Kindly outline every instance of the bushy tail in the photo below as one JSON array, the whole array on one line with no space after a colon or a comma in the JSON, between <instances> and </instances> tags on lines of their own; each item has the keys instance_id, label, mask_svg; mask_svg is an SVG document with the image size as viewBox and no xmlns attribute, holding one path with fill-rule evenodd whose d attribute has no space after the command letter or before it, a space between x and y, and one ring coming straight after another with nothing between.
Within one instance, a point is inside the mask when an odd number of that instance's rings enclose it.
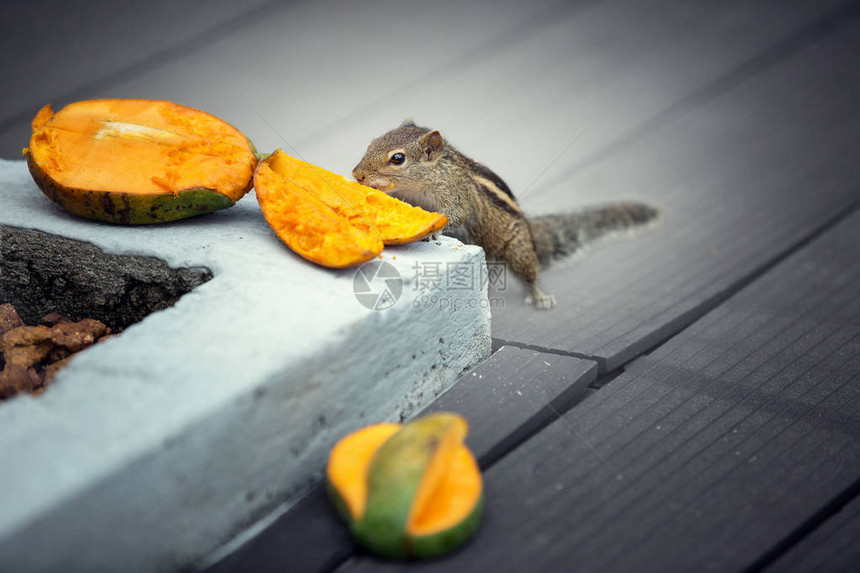
<instances>
[{"instance_id":1,"label":"bushy tail","mask_svg":"<svg viewBox=\"0 0 860 573\"><path fill-rule=\"evenodd\" d=\"M582 247L611 232L624 230L635 226L642 225L656 218L658 210L648 205L639 203L616 203L602 206L591 207L575 212L540 216L528 219L531 229L537 255L542 264L558 258L570 255Z\"/></svg>"}]
</instances>

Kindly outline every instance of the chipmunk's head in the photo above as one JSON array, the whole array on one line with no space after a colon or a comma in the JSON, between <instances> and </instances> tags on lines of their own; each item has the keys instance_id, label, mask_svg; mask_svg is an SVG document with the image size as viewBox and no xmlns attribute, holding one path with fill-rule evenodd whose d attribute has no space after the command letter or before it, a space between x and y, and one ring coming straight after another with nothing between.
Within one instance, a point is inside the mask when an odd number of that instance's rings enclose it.
<instances>
[{"instance_id":1,"label":"chipmunk's head","mask_svg":"<svg viewBox=\"0 0 860 573\"><path fill-rule=\"evenodd\" d=\"M416 126L412 120L406 120L398 127L371 142L363 158L353 170L352 175L359 183L396 195L410 195L422 192L438 178L433 175L445 147L445 143L439 131Z\"/></svg>"}]
</instances>

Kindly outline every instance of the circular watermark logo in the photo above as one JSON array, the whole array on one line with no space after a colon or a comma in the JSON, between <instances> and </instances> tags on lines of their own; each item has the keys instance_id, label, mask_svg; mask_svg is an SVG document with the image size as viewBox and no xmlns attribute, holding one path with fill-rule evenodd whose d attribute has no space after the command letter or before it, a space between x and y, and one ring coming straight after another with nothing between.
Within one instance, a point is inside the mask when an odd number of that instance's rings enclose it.
<instances>
[{"instance_id":1,"label":"circular watermark logo","mask_svg":"<svg viewBox=\"0 0 860 573\"><path fill-rule=\"evenodd\" d=\"M399 272L394 265L384 261L375 260L365 263L356 270L353 282L353 290L356 298L362 305L371 310L385 310L395 305L401 296L403 288L403 280Z\"/></svg>"}]
</instances>

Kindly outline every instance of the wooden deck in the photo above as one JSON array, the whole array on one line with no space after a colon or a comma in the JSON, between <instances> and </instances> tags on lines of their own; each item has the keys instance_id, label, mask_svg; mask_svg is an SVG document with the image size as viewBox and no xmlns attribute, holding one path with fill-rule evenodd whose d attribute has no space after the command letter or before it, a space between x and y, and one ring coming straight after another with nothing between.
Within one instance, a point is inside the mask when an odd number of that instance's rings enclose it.
<instances>
[{"instance_id":1,"label":"wooden deck","mask_svg":"<svg viewBox=\"0 0 860 573\"><path fill-rule=\"evenodd\" d=\"M542 213L624 198L645 201L661 208L660 223L635 234L605 241L544 273L545 287L560 301L556 310L540 313L521 303L525 292L512 281L490 293L506 303L492 313L497 352L430 407L462 412L472 424L469 441L484 471L487 499L485 520L474 541L449 558L423 564L382 562L356 549L319 488L206 571L368 572L373 571L854 571L860 562L860 275L860 4L855 1L581 1L397 3L210 1L205 4L157 0L140 14L113 2L19 4L2 21L0 60L6 78L0 92L0 156L18 158L37 107L93 97L147 97L175 100L213 113L240 127L262 151L282 147L346 175L369 141L407 117L438 128L463 151L493 168L508 182L527 212Z\"/></svg>"}]
</instances>

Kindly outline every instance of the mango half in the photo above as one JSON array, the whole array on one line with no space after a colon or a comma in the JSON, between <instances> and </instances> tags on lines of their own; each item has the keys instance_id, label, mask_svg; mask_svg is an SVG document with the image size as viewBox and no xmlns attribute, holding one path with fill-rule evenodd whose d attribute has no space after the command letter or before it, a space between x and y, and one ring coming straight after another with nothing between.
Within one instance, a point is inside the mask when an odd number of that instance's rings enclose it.
<instances>
[{"instance_id":1,"label":"mango half","mask_svg":"<svg viewBox=\"0 0 860 573\"><path fill-rule=\"evenodd\" d=\"M34 118L29 146L24 152L32 176L39 187L50 198L71 212L87 218L122 224L144 224L170 221L230 207L250 190L257 159L253 146L238 129L210 114L167 101L135 99L103 99L74 102L55 113L48 104Z\"/></svg>"},{"instance_id":2,"label":"mango half","mask_svg":"<svg viewBox=\"0 0 860 573\"><path fill-rule=\"evenodd\" d=\"M402 425L391 423L378 424L361 429L343 438L332 448L326 471L328 492L337 511L349 526L354 538L372 553L391 558L427 558L441 556L459 547L473 535L479 525L484 501L482 477L474 457L463 442L468 429L466 421L457 414L443 412L428 415Z\"/></svg>"},{"instance_id":3,"label":"mango half","mask_svg":"<svg viewBox=\"0 0 860 573\"><path fill-rule=\"evenodd\" d=\"M267 222L281 240L295 252L306 259L326 267L341 268L357 266L379 255L385 245L406 243L418 240L444 227L448 221L444 214L429 212L396 199L380 191L357 183L332 172L290 156L279 149L258 165L254 177L254 186L257 198Z\"/></svg>"}]
</instances>

